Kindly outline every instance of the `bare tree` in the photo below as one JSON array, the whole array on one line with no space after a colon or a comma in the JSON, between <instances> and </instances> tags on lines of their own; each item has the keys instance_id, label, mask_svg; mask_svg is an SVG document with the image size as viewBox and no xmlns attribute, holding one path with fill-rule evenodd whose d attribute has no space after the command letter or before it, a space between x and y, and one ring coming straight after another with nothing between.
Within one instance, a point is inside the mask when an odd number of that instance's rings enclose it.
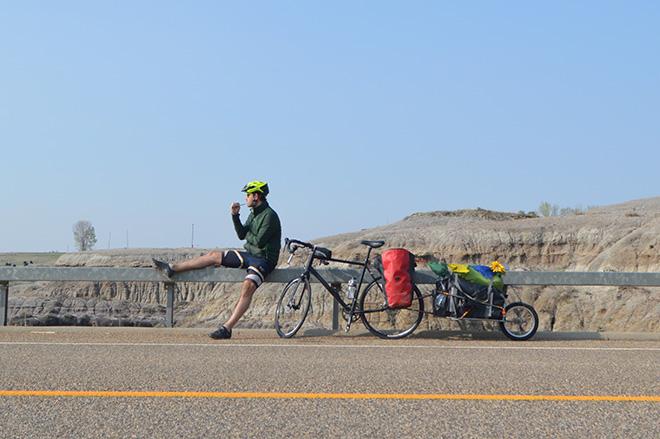
<instances>
[{"instance_id":1,"label":"bare tree","mask_svg":"<svg viewBox=\"0 0 660 439\"><path fill-rule=\"evenodd\" d=\"M74 240L75 244L79 251L84 251L91 250L97 241L94 228L90 221L85 220L81 220L77 222L73 225Z\"/></svg>"}]
</instances>

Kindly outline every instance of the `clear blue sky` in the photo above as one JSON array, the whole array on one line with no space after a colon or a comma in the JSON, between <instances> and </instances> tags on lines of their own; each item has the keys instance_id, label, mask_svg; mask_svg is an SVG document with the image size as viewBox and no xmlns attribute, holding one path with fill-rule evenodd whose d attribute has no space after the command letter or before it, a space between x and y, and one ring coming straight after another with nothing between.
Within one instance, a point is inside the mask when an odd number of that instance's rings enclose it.
<instances>
[{"instance_id":1,"label":"clear blue sky","mask_svg":"<svg viewBox=\"0 0 660 439\"><path fill-rule=\"evenodd\" d=\"M85 218L95 225L99 248L124 246L128 230L130 247L189 247L194 222L196 247L238 246L227 208L233 200L242 200L241 188L248 180L261 179L271 183L271 204L281 216L285 236L310 239L391 223L414 212L479 207L504 211L535 210L543 200L565 207L604 205L660 195L660 6L658 2L555 1L551 2L318 1L0 1L0 251L73 251L72 224Z\"/></svg>"}]
</instances>

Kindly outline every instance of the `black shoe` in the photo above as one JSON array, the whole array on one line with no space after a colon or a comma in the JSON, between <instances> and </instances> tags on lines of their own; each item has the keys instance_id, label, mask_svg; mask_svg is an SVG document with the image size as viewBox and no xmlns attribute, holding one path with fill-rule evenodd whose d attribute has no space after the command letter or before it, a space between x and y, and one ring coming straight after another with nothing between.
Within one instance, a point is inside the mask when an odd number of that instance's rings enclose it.
<instances>
[{"instance_id":1,"label":"black shoe","mask_svg":"<svg viewBox=\"0 0 660 439\"><path fill-rule=\"evenodd\" d=\"M224 326L220 326L217 330L209 334L209 337L213 339L230 339L232 334L232 330L227 328Z\"/></svg>"},{"instance_id":2,"label":"black shoe","mask_svg":"<svg viewBox=\"0 0 660 439\"><path fill-rule=\"evenodd\" d=\"M168 263L152 258L152 261L156 269L157 269L161 271L168 277L173 277L171 276L175 273L174 271Z\"/></svg>"}]
</instances>

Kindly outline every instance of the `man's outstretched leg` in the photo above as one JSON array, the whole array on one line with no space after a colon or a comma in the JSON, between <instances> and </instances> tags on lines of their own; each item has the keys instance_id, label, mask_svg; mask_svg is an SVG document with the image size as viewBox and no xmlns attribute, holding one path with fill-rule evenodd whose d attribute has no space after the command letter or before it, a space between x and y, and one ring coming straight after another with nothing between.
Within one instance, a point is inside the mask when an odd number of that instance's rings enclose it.
<instances>
[{"instance_id":1,"label":"man's outstretched leg","mask_svg":"<svg viewBox=\"0 0 660 439\"><path fill-rule=\"evenodd\" d=\"M227 339L231 338L232 330L233 328L250 306L253 295L258 286L254 281L247 279L242 284L240 297L229 319L215 331L209 334L210 337L214 339Z\"/></svg>"},{"instance_id":2,"label":"man's outstretched leg","mask_svg":"<svg viewBox=\"0 0 660 439\"><path fill-rule=\"evenodd\" d=\"M180 272L204 268L211 266L215 266L217 267L221 266L223 258L223 253L219 251L211 251L205 255L178 263L169 263L152 258L155 267L165 273L169 277L178 272Z\"/></svg>"}]
</instances>

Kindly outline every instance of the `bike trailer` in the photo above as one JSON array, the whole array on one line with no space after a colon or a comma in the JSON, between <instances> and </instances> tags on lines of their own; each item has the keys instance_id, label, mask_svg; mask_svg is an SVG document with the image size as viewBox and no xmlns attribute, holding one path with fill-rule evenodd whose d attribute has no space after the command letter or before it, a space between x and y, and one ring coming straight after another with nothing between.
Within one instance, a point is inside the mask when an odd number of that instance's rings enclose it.
<instances>
[{"instance_id":1,"label":"bike trailer","mask_svg":"<svg viewBox=\"0 0 660 439\"><path fill-rule=\"evenodd\" d=\"M472 318L484 318L491 317L492 311L489 306L503 307L507 296L507 288L503 281L502 276L505 271L504 267L496 261L489 266L481 265L451 264L431 262L429 266L439 277L434 294L434 314L444 316L447 311L443 306L442 293L454 288L458 298L467 298L472 299L465 304L465 310L469 310L468 316ZM464 312L463 308L460 313Z\"/></svg>"},{"instance_id":2,"label":"bike trailer","mask_svg":"<svg viewBox=\"0 0 660 439\"><path fill-rule=\"evenodd\" d=\"M415 264L415 256L407 250L400 248L386 250L382 254L382 259L383 273L385 281L385 291L389 307L394 309L408 307L412 304L413 283L413 279Z\"/></svg>"}]
</instances>

